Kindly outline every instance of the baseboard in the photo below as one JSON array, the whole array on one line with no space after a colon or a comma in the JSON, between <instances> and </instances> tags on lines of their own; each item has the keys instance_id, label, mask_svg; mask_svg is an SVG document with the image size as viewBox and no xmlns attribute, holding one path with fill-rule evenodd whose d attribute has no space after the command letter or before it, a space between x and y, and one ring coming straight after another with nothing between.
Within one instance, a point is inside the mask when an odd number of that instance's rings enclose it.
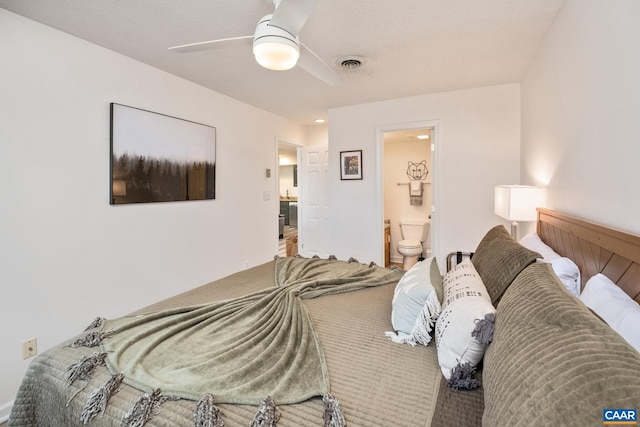
<instances>
[{"instance_id":1,"label":"baseboard","mask_svg":"<svg viewBox=\"0 0 640 427\"><path fill-rule=\"evenodd\" d=\"M0 423L4 423L4 422L8 421L11 410L14 403L14 400L11 401L0 405Z\"/></svg>"}]
</instances>

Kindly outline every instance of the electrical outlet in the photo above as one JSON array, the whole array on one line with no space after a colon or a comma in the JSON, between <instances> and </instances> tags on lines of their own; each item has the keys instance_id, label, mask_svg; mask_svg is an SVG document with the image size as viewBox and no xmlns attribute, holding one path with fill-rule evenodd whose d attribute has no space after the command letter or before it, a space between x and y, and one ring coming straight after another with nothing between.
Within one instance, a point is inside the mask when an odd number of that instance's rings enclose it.
<instances>
[{"instance_id":1,"label":"electrical outlet","mask_svg":"<svg viewBox=\"0 0 640 427\"><path fill-rule=\"evenodd\" d=\"M22 343L22 351L23 359L26 359L35 356L37 353L37 341L35 337L28 340L27 340Z\"/></svg>"}]
</instances>

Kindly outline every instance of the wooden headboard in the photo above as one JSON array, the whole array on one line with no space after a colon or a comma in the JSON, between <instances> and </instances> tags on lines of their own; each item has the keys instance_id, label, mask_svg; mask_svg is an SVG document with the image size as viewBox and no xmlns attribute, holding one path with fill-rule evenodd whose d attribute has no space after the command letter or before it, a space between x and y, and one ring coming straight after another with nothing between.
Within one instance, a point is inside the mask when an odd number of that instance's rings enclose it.
<instances>
[{"instance_id":1,"label":"wooden headboard","mask_svg":"<svg viewBox=\"0 0 640 427\"><path fill-rule=\"evenodd\" d=\"M606 275L636 301L640 304L640 235L629 233L547 209L538 208L538 215L537 232L541 239L559 254L573 260L579 268L581 273L581 289L589 278L598 273Z\"/></svg>"}]
</instances>

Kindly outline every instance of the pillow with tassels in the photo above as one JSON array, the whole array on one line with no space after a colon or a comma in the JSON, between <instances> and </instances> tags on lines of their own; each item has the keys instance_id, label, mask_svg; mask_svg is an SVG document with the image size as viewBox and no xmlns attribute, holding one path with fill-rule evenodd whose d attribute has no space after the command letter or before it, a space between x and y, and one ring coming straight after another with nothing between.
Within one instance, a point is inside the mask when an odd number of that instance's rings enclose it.
<instances>
[{"instance_id":1,"label":"pillow with tassels","mask_svg":"<svg viewBox=\"0 0 640 427\"><path fill-rule=\"evenodd\" d=\"M394 330L384 334L394 342L412 345L421 344L426 346L431 340L431 333L441 309L437 288L441 288L442 280L435 257L430 257L416 264L406 272L396 286L392 303L392 313L391 320Z\"/></svg>"},{"instance_id":2,"label":"pillow with tassels","mask_svg":"<svg viewBox=\"0 0 640 427\"><path fill-rule=\"evenodd\" d=\"M478 388L479 383L473 376L478 363L482 360L486 346L491 342L493 334L495 313L489 294L471 260L467 259L456 266L446 274L443 280L443 293L442 310L435 326L435 333L438 361L444 376L453 390Z\"/></svg>"}]
</instances>

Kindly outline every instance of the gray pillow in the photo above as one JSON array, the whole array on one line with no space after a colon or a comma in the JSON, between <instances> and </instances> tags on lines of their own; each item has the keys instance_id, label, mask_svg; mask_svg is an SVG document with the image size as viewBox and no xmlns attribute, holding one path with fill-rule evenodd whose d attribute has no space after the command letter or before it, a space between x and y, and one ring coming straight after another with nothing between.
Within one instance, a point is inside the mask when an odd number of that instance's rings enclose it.
<instances>
[{"instance_id":1,"label":"gray pillow","mask_svg":"<svg viewBox=\"0 0 640 427\"><path fill-rule=\"evenodd\" d=\"M438 300L442 305L443 299L443 278L438 267L435 256L432 259L430 270L430 282L434 289L437 295Z\"/></svg>"},{"instance_id":2,"label":"gray pillow","mask_svg":"<svg viewBox=\"0 0 640 427\"><path fill-rule=\"evenodd\" d=\"M504 226L500 225L488 231L479 244L471 259L487 290L494 306L496 305L505 291L522 270L538 258L542 258L540 254L526 248L513 239Z\"/></svg>"},{"instance_id":3,"label":"gray pillow","mask_svg":"<svg viewBox=\"0 0 640 427\"><path fill-rule=\"evenodd\" d=\"M607 325L599 320L576 298L567 293L549 264L534 263L523 271L505 293L497 309L493 339L485 353L483 370L484 408L483 425L500 426L526 425L535 426L568 425L602 425L602 407L637 408L640 394L640 354L635 350Z\"/></svg>"}]
</instances>

